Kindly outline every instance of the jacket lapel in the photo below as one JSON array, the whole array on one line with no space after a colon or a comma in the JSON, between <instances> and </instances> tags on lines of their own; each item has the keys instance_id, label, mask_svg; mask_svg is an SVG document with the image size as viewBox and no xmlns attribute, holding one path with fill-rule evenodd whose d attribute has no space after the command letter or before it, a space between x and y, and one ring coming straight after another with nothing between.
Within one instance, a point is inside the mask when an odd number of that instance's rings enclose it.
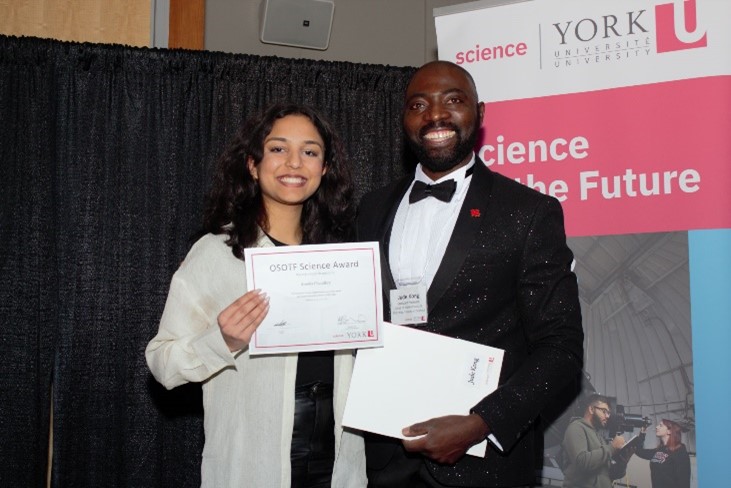
<instances>
[{"instance_id":1,"label":"jacket lapel","mask_svg":"<svg viewBox=\"0 0 731 488\"><path fill-rule=\"evenodd\" d=\"M492 188L492 175L490 171L479 158L476 158L472 180L459 213L455 226L449 241L443 258L427 294L428 311L431 312L454 280L457 274L462 267L468 252L473 246L478 230L482 224L482 220L486 214Z\"/></svg>"}]
</instances>

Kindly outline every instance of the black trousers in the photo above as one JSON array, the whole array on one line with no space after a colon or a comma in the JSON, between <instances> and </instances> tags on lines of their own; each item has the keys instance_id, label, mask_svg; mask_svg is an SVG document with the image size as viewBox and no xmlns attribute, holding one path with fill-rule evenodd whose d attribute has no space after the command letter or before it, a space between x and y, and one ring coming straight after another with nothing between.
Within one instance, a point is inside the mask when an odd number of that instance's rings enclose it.
<instances>
[{"instance_id":1,"label":"black trousers","mask_svg":"<svg viewBox=\"0 0 731 488\"><path fill-rule=\"evenodd\" d=\"M446 485L442 484L433 477L429 471L424 460L423 456L417 453L411 453L399 446L394 451L393 457L383 469L377 470L367 469L368 483L368 488L448 488L454 485ZM514 487L517 488L532 488L529 486L524 487Z\"/></svg>"},{"instance_id":2,"label":"black trousers","mask_svg":"<svg viewBox=\"0 0 731 488\"><path fill-rule=\"evenodd\" d=\"M292 488L330 488L334 461L334 423L333 400L333 385L319 382L296 387L295 396L294 426L291 449Z\"/></svg>"},{"instance_id":3,"label":"black trousers","mask_svg":"<svg viewBox=\"0 0 731 488\"><path fill-rule=\"evenodd\" d=\"M394 455L386 466L381 470L367 470L368 484L368 488L439 488L444 487L432 477L427 468L422 456L416 453L410 453L399 447L394 450Z\"/></svg>"}]
</instances>

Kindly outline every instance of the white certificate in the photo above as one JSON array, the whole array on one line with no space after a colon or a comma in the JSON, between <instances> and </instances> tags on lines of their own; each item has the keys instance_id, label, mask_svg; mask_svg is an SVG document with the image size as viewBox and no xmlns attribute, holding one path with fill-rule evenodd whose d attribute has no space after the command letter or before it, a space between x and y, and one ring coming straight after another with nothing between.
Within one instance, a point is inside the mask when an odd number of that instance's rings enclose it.
<instances>
[{"instance_id":1,"label":"white certificate","mask_svg":"<svg viewBox=\"0 0 731 488\"><path fill-rule=\"evenodd\" d=\"M466 415L482 399L497 388L504 354L504 350L466 341L452 338L409 327L384 322L383 331L385 342L383 348L358 351L356 359L343 419L343 426L405 440L401 432L404 427L436 417L448 415ZM487 440L469 448L467 455L485 456Z\"/></svg>"},{"instance_id":2,"label":"white certificate","mask_svg":"<svg viewBox=\"0 0 731 488\"><path fill-rule=\"evenodd\" d=\"M244 249L248 289L260 289L270 297L270 308L266 317L253 336L248 348L251 355L376 347L382 345L381 323L383 313L379 246L377 242L325 244Z\"/></svg>"}]
</instances>

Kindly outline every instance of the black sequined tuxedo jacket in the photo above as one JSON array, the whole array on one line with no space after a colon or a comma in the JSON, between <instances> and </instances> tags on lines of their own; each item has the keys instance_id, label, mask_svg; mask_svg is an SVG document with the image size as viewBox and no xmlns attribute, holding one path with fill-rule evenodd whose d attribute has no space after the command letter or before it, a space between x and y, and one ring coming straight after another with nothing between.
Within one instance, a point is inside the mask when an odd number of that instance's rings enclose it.
<instances>
[{"instance_id":1,"label":"black sequined tuxedo jacket","mask_svg":"<svg viewBox=\"0 0 731 488\"><path fill-rule=\"evenodd\" d=\"M539 193L490 170L478 158L471 182L443 259L427 294L428 322L423 328L428 331L504 349L505 353L499 388L474 407L473 411L481 415L502 447L503 453L491 445L485 458L465 456L453 466L427 463L436 480L448 485L490 487L532 484L535 480L537 419L543 407L581 371L583 353L583 336L576 278L570 268L573 256L566 244L562 210L557 200ZM379 241L381 245L385 319L389 318L389 290L395 287L388 260L389 240L396 210L414 175L362 197L356 226L360 241ZM371 437L367 440L366 455L369 469L382 469L401 442L381 437Z\"/></svg>"}]
</instances>

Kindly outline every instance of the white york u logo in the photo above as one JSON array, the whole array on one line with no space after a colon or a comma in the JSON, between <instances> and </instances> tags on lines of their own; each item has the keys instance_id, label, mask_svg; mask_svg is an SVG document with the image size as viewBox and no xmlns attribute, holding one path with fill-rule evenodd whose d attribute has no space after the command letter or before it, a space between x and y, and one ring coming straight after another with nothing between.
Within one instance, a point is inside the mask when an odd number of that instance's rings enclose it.
<instances>
[{"instance_id":1,"label":"white york u logo","mask_svg":"<svg viewBox=\"0 0 731 488\"><path fill-rule=\"evenodd\" d=\"M691 44L700 41L706 33L700 30L697 21L697 13L696 0L676 0L673 4L673 10L674 28L675 34L678 40L685 44Z\"/></svg>"}]
</instances>

